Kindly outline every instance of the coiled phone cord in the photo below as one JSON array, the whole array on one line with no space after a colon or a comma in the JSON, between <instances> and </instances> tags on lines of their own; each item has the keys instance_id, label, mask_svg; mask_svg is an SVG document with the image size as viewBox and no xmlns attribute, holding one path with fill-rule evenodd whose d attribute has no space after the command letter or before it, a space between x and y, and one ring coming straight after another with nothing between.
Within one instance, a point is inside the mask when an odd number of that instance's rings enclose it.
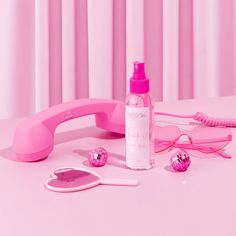
<instances>
[{"instance_id":1,"label":"coiled phone cord","mask_svg":"<svg viewBox=\"0 0 236 236\"><path fill-rule=\"evenodd\" d=\"M200 112L198 112L193 115L177 115L169 113L160 112L156 112L153 114L157 115L168 116L180 118L191 118L198 121L203 124L207 126L216 127L214 126L228 127L232 127L230 128L236 127L236 119L226 118L220 118L212 117Z\"/></svg>"}]
</instances>

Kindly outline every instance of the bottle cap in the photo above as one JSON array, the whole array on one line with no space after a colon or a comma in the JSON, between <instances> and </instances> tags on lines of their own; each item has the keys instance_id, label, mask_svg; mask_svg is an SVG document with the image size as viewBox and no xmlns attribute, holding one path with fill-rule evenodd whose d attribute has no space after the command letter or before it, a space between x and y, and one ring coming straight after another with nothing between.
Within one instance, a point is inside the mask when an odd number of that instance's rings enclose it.
<instances>
[{"instance_id":1,"label":"bottle cap","mask_svg":"<svg viewBox=\"0 0 236 236\"><path fill-rule=\"evenodd\" d=\"M133 93L139 94L148 93L149 91L149 81L145 74L145 67L143 62L134 62L134 68L133 75L130 79L130 92Z\"/></svg>"}]
</instances>

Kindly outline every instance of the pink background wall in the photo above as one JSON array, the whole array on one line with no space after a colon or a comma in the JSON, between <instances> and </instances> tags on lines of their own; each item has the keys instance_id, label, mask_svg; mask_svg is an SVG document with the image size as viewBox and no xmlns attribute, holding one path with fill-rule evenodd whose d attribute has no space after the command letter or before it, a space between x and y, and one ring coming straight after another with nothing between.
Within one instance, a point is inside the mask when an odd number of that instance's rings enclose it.
<instances>
[{"instance_id":1,"label":"pink background wall","mask_svg":"<svg viewBox=\"0 0 236 236\"><path fill-rule=\"evenodd\" d=\"M0 0L0 118L28 115L52 105L77 98L90 97L96 97L111 98L123 100L128 90L128 79L132 70L132 61L141 60L146 62L147 73L151 81L151 94L154 100L170 100L231 95L236 94L235 63L236 49L234 41L236 34L236 5L235 0L70 0Z\"/></svg>"}]
</instances>

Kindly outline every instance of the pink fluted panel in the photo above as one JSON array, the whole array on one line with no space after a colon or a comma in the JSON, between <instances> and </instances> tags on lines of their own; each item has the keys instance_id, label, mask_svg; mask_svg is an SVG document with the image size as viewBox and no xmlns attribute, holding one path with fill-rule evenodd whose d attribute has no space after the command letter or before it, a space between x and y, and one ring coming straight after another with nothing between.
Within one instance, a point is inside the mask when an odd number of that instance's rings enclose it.
<instances>
[{"instance_id":1,"label":"pink fluted panel","mask_svg":"<svg viewBox=\"0 0 236 236\"><path fill-rule=\"evenodd\" d=\"M62 102L62 17L61 0L49 0L49 75L50 81L49 85L50 93L50 104L51 106Z\"/></svg>"},{"instance_id":2,"label":"pink fluted panel","mask_svg":"<svg viewBox=\"0 0 236 236\"><path fill-rule=\"evenodd\" d=\"M178 100L178 92L179 82L178 78L179 72L179 33L179 0L164 0L163 3L163 100L167 101L170 100Z\"/></svg>"},{"instance_id":3,"label":"pink fluted panel","mask_svg":"<svg viewBox=\"0 0 236 236\"><path fill-rule=\"evenodd\" d=\"M113 92L113 99L124 100L126 96L126 1L124 0L114 0L113 3L113 86L112 84Z\"/></svg>"},{"instance_id":4,"label":"pink fluted panel","mask_svg":"<svg viewBox=\"0 0 236 236\"><path fill-rule=\"evenodd\" d=\"M236 93L235 75L235 59L233 51L236 46L236 42L234 36L234 26L236 23L235 19L234 4L236 4L236 0L221 0L219 3L219 9L220 9L217 23L219 27L219 36L218 34L219 40L219 66L220 64L219 71L219 90L218 92L220 96L232 95Z\"/></svg>"},{"instance_id":5,"label":"pink fluted panel","mask_svg":"<svg viewBox=\"0 0 236 236\"><path fill-rule=\"evenodd\" d=\"M193 0L179 0L179 99L188 99L193 97Z\"/></svg>"},{"instance_id":6,"label":"pink fluted panel","mask_svg":"<svg viewBox=\"0 0 236 236\"><path fill-rule=\"evenodd\" d=\"M144 47L144 51L146 66L146 71L148 76L150 80L150 92L153 100L162 100L163 93L162 89L163 83L163 0L148 0L144 2Z\"/></svg>"},{"instance_id":7,"label":"pink fluted panel","mask_svg":"<svg viewBox=\"0 0 236 236\"><path fill-rule=\"evenodd\" d=\"M34 1L30 0L9 0L5 1L0 1L0 118L9 118L15 116L23 116L32 114L34 111L34 57L35 53L34 48L34 6L35 8Z\"/></svg>"},{"instance_id":8,"label":"pink fluted panel","mask_svg":"<svg viewBox=\"0 0 236 236\"><path fill-rule=\"evenodd\" d=\"M133 62L136 61L144 61L144 0L126 0L126 75L127 73L126 79L127 81L126 92L129 93L129 80L132 75L133 71Z\"/></svg>"},{"instance_id":9,"label":"pink fluted panel","mask_svg":"<svg viewBox=\"0 0 236 236\"><path fill-rule=\"evenodd\" d=\"M89 95L89 91L88 70L88 33L87 4L87 0L75 0L75 14L74 12L75 20L75 86L76 98L87 98Z\"/></svg>"},{"instance_id":10,"label":"pink fluted panel","mask_svg":"<svg viewBox=\"0 0 236 236\"><path fill-rule=\"evenodd\" d=\"M220 67L218 54L219 50L219 40L218 33L219 25L217 20L219 16L219 1L223 0L194 0L193 2L194 18L193 22L194 36L194 98L210 97L214 97L218 95L218 89L219 67Z\"/></svg>"},{"instance_id":11,"label":"pink fluted panel","mask_svg":"<svg viewBox=\"0 0 236 236\"><path fill-rule=\"evenodd\" d=\"M112 98L112 21L113 17L112 13L113 4L113 0L88 0L88 41L89 63L89 96L92 98Z\"/></svg>"},{"instance_id":12,"label":"pink fluted panel","mask_svg":"<svg viewBox=\"0 0 236 236\"><path fill-rule=\"evenodd\" d=\"M35 3L35 112L38 112L49 107L49 17L48 4L48 0L36 0Z\"/></svg>"},{"instance_id":13,"label":"pink fluted panel","mask_svg":"<svg viewBox=\"0 0 236 236\"><path fill-rule=\"evenodd\" d=\"M70 101L75 99L75 33L75 29L74 6L75 8L74 0L62 0L62 90L63 102Z\"/></svg>"},{"instance_id":14,"label":"pink fluted panel","mask_svg":"<svg viewBox=\"0 0 236 236\"><path fill-rule=\"evenodd\" d=\"M236 94L236 42L235 42L234 43L233 49L234 61L234 79L233 83L234 89L234 94ZM234 7L233 5L234 13L234 21L233 28L234 36L233 34L234 42L236 39L236 2L234 2Z\"/></svg>"}]
</instances>

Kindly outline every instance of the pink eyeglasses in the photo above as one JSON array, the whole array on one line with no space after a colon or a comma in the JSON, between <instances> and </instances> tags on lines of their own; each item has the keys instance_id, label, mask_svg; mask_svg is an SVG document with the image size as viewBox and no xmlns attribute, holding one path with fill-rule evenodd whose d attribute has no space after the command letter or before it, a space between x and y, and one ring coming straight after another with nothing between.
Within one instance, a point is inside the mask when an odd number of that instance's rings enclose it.
<instances>
[{"instance_id":1,"label":"pink eyeglasses","mask_svg":"<svg viewBox=\"0 0 236 236\"><path fill-rule=\"evenodd\" d=\"M165 127L155 126L154 130L155 146L155 152L160 152L165 150L171 147L175 147L179 148L197 150L203 153L212 153L216 152L220 155L226 158L232 157L221 151L232 139L232 133L228 128L212 127L197 126L191 130L187 130L181 131L178 127L174 126L167 126ZM181 137L187 137L187 141L180 141Z\"/></svg>"}]
</instances>

